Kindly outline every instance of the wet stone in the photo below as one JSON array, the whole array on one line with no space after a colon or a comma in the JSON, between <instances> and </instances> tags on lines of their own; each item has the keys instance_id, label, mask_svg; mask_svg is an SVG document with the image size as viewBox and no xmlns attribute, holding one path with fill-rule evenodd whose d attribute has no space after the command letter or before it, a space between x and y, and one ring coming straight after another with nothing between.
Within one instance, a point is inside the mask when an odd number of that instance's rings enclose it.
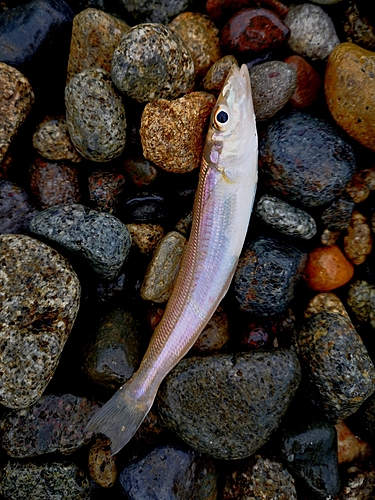
<instances>
[{"instance_id":1,"label":"wet stone","mask_svg":"<svg viewBox=\"0 0 375 500\"><path fill-rule=\"evenodd\" d=\"M257 121L263 121L268 119L275 115L289 100L295 92L297 84L297 79L295 70L289 65L281 61L270 61L255 66L250 70L250 74L254 106L254 110Z\"/></svg>"},{"instance_id":2,"label":"wet stone","mask_svg":"<svg viewBox=\"0 0 375 500\"><path fill-rule=\"evenodd\" d=\"M171 217L170 209L164 196L162 196L156 193L142 192L125 200L121 208L121 219L126 223L164 223Z\"/></svg>"},{"instance_id":3,"label":"wet stone","mask_svg":"<svg viewBox=\"0 0 375 500\"><path fill-rule=\"evenodd\" d=\"M33 135L33 145L39 154L46 159L55 161L62 160L70 161L74 163L78 163L81 162L82 158L74 147L71 141L66 122L65 117L61 116L56 116L54 117L46 117L37 127Z\"/></svg>"},{"instance_id":4,"label":"wet stone","mask_svg":"<svg viewBox=\"0 0 375 500\"><path fill-rule=\"evenodd\" d=\"M111 73L113 82L120 91L139 102L146 102L156 99L172 99L191 90L194 82L194 64L191 54L180 38L169 28L160 24L140 24L132 28L122 39L115 51L113 56Z\"/></svg>"},{"instance_id":5,"label":"wet stone","mask_svg":"<svg viewBox=\"0 0 375 500\"><path fill-rule=\"evenodd\" d=\"M313 60L325 60L330 54L336 45L340 43L332 20L329 16L320 6L308 3L304 3L299 5L291 5L288 14L285 19L285 23L290 29L291 33L288 44L292 51L301 56Z\"/></svg>"},{"instance_id":6,"label":"wet stone","mask_svg":"<svg viewBox=\"0 0 375 500\"><path fill-rule=\"evenodd\" d=\"M282 434L280 449L281 457L292 474L301 480L309 492L312 498L325 500L328 498L333 498L339 492L340 486L340 480L338 464L337 438L335 427L327 422L321 421L313 421L301 424L292 430L287 431Z\"/></svg>"},{"instance_id":7,"label":"wet stone","mask_svg":"<svg viewBox=\"0 0 375 500\"><path fill-rule=\"evenodd\" d=\"M375 487L375 468L373 462L359 462L349 467L346 472L345 479L342 489L336 500L371 500Z\"/></svg>"},{"instance_id":8,"label":"wet stone","mask_svg":"<svg viewBox=\"0 0 375 500\"><path fill-rule=\"evenodd\" d=\"M30 188L40 208L45 209L57 205L72 203L79 203L82 197L80 185L79 171L68 162L56 162L48 161L42 158L36 158L29 170Z\"/></svg>"},{"instance_id":9,"label":"wet stone","mask_svg":"<svg viewBox=\"0 0 375 500\"><path fill-rule=\"evenodd\" d=\"M256 213L262 220L275 229L284 234L301 238L306 240L312 238L316 233L316 224L313 218L308 213L289 204L275 197L267 195L263 195L256 207Z\"/></svg>"},{"instance_id":10,"label":"wet stone","mask_svg":"<svg viewBox=\"0 0 375 500\"><path fill-rule=\"evenodd\" d=\"M172 292L173 286L179 267L183 252L185 248L186 238L175 231L166 234L160 242L154 253L151 261L148 267L140 292L142 299L160 303L166 302L169 298Z\"/></svg>"},{"instance_id":11,"label":"wet stone","mask_svg":"<svg viewBox=\"0 0 375 500\"><path fill-rule=\"evenodd\" d=\"M230 339L228 316L224 309L220 306L219 306L190 350L197 355L205 355L218 353Z\"/></svg>"},{"instance_id":12,"label":"wet stone","mask_svg":"<svg viewBox=\"0 0 375 500\"><path fill-rule=\"evenodd\" d=\"M15 409L26 407L36 402L41 396L56 369L61 353L75 320L79 308L80 292L80 285L77 277L67 260L45 244L24 235L2 235L0 239L0 256L2 272L0 282L0 368L2 375L0 393L0 400L3 405Z\"/></svg>"},{"instance_id":13,"label":"wet stone","mask_svg":"<svg viewBox=\"0 0 375 500\"><path fill-rule=\"evenodd\" d=\"M305 207L314 207L327 204L341 193L351 178L355 170L355 155L352 147L327 121L299 111L295 110L273 120L266 130L259 147L260 170L264 176L265 184L288 201L295 202Z\"/></svg>"},{"instance_id":14,"label":"wet stone","mask_svg":"<svg viewBox=\"0 0 375 500\"><path fill-rule=\"evenodd\" d=\"M356 415L357 419L358 419L357 424L362 435L369 439L369 440L374 446L375 442L375 398L372 394L362 406Z\"/></svg>"},{"instance_id":15,"label":"wet stone","mask_svg":"<svg viewBox=\"0 0 375 500\"><path fill-rule=\"evenodd\" d=\"M4 180L0 180L0 234L23 233L28 232L31 219L36 215L37 211L36 207L31 203L27 194L22 188L11 182Z\"/></svg>"},{"instance_id":16,"label":"wet stone","mask_svg":"<svg viewBox=\"0 0 375 500\"><path fill-rule=\"evenodd\" d=\"M125 109L121 98L113 85L109 74L101 69L86 69L72 77L65 89L66 119L70 137L75 147L82 156L88 160L99 162L107 162L119 156L124 151L126 136L126 122Z\"/></svg>"},{"instance_id":17,"label":"wet stone","mask_svg":"<svg viewBox=\"0 0 375 500\"><path fill-rule=\"evenodd\" d=\"M97 440L90 449L88 460L88 465L90 476L94 482L103 488L111 488L115 483L117 475L116 458L111 455L110 444L109 439L97 439Z\"/></svg>"},{"instance_id":18,"label":"wet stone","mask_svg":"<svg viewBox=\"0 0 375 500\"><path fill-rule=\"evenodd\" d=\"M147 498L155 498L177 500L216 500L218 496L218 488L217 484L218 476L212 461L191 450L185 450L174 446L166 445L154 449L143 458L128 465L122 470L119 479L122 490L129 500L143 500Z\"/></svg>"},{"instance_id":19,"label":"wet stone","mask_svg":"<svg viewBox=\"0 0 375 500\"><path fill-rule=\"evenodd\" d=\"M356 265L359 265L363 263L372 250L372 241L371 230L367 221L366 217L356 210L354 210L351 219L350 224L347 230L347 233L344 238L344 250L346 255L351 262Z\"/></svg>"},{"instance_id":20,"label":"wet stone","mask_svg":"<svg viewBox=\"0 0 375 500\"><path fill-rule=\"evenodd\" d=\"M32 87L26 77L16 69L0 61L0 114L2 118L0 124L0 164L5 155L12 140L25 120L30 111L34 101L34 95ZM1 52L1 17L0 19L0 56Z\"/></svg>"},{"instance_id":21,"label":"wet stone","mask_svg":"<svg viewBox=\"0 0 375 500\"><path fill-rule=\"evenodd\" d=\"M286 310L294 295L294 288L300 278L306 262L306 254L296 246L274 238L259 236L245 249L240 257L233 283L234 295L241 310L260 316L268 316L280 313Z\"/></svg>"},{"instance_id":22,"label":"wet stone","mask_svg":"<svg viewBox=\"0 0 375 500\"><path fill-rule=\"evenodd\" d=\"M181 173L189 172L199 167L201 160L204 144L204 133L212 110L215 104L214 96L205 92L193 92L173 101L161 99L146 105L142 117L140 132L143 150L143 155L157 166L168 172Z\"/></svg>"},{"instance_id":23,"label":"wet stone","mask_svg":"<svg viewBox=\"0 0 375 500\"><path fill-rule=\"evenodd\" d=\"M0 493L6 497L13 500L49 500L56 498L67 500L91 500L91 489L89 481L85 474L78 466L71 462L53 462L41 463L9 461L0 472Z\"/></svg>"},{"instance_id":24,"label":"wet stone","mask_svg":"<svg viewBox=\"0 0 375 500\"><path fill-rule=\"evenodd\" d=\"M164 231L163 227L159 224L137 224L131 223L126 225L130 233L132 240L132 244L138 248L142 255L149 255L153 253L156 247L164 235Z\"/></svg>"},{"instance_id":25,"label":"wet stone","mask_svg":"<svg viewBox=\"0 0 375 500\"><path fill-rule=\"evenodd\" d=\"M139 322L131 310L120 308L116 308L111 310L101 319L91 342L86 348L85 358L83 367L84 371L95 383L112 390L117 389L127 380L131 377L139 365L143 354L143 345Z\"/></svg>"},{"instance_id":26,"label":"wet stone","mask_svg":"<svg viewBox=\"0 0 375 500\"><path fill-rule=\"evenodd\" d=\"M349 289L347 302L359 322L370 325L375 330L375 286L372 285L363 280L358 280L351 284Z\"/></svg>"},{"instance_id":27,"label":"wet stone","mask_svg":"<svg viewBox=\"0 0 375 500\"><path fill-rule=\"evenodd\" d=\"M91 206L96 210L112 214L116 213L119 202L124 191L126 181L125 179L125 175L116 169L99 169L91 173L88 180L88 184Z\"/></svg>"},{"instance_id":28,"label":"wet stone","mask_svg":"<svg viewBox=\"0 0 375 500\"><path fill-rule=\"evenodd\" d=\"M148 1L150 0L120 0L126 10L135 20L135 24L140 23L158 23L167 24L176 16L187 9L191 3L191 0L176 0L172 1L168 0Z\"/></svg>"},{"instance_id":29,"label":"wet stone","mask_svg":"<svg viewBox=\"0 0 375 500\"><path fill-rule=\"evenodd\" d=\"M31 221L30 228L31 232L37 235L60 245L84 259L95 272L103 278L110 280L117 276L129 253L131 245L131 240L129 232L124 224L118 219L112 215L90 209L82 205L71 204L52 207L41 212Z\"/></svg>"},{"instance_id":30,"label":"wet stone","mask_svg":"<svg viewBox=\"0 0 375 500\"><path fill-rule=\"evenodd\" d=\"M263 500L297 500L297 494L294 483L294 479L281 463L277 460L255 455L254 457L237 468L231 475L227 477L224 484L222 500L254 499L259 497Z\"/></svg>"},{"instance_id":31,"label":"wet stone","mask_svg":"<svg viewBox=\"0 0 375 500\"><path fill-rule=\"evenodd\" d=\"M266 320L257 318L246 322L240 332L239 343L239 347L240 351L247 351L259 349L272 348L276 330L273 326L272 323Z\"/></svg>"},{"instance_id":32,"label":"wet stone","mask_svg":"<svg viewBox=\"0 0 375 500\"><path fill-rule=\"evenodd\" d=\"M350 463L359 460L368 459L372 454L372 450L369 444L354 434L344 421L342 421L335 425L337 434L338 450L338 455L337 460L339 464L346 463Z\"/></svg>"},{"instance_id":33,"label":"wet stone","mask_svg":"<svg viewBox=\"0 0 375 500\"><path fill-rule=\"evenodd\" d=\"M120 42L122 38L131 28L122 20L98 9L88 8L78 13L74 18L73 23L69 57L67 72L67 82L76 74L86 69L95 68L101 68L110 74L111 70L111 62L114 50Z\"/></svg>"},{"instance_id":34,"label":"wet stone","mask_svg":"<svg viewBox=\"0 0 375 500\"><path fill-rule=\"evenodd\" d=\"M304 312L304 318L307 319L310 317L323 312L328 312L334 314L338 314L345 317L349 320L351 320L343 304L339 298L333 293L319 293L312 298Z\"/></svg>"},{"instance_id":35,"label":"wet stone","mask_svg":"<svg viewBox=\"0 0 375 500\"><path fill-rule=\"evenodd\" d=\"M157 176L157 170L153 164L145 158L141 157L136 157L132 158L125 158L123 165L126 177L133 186L137 188L141 189L152 184L155 180Z\"/></svg>"},{"instance_id":36,"label":"wet stone","mask_svg":"<svg viewBox=\"0 0 375 500\"><path fill-rule=\"evenodd\" d=\"M67 455L72 453L88 443L91 436L83 432L89 419L99 408L97 404L86 399L68 394L60 396L50 395L41 397L34 406L8 413L3 419L0 424L2 431L1 446L9 456L17 458L31 457L57 452Z\"/></svg>"},{"instance_id":37,"label":"wet stone","mask_svg":"<svg viewBox=\"0 0 375 500\"><path fill-rule=\"evenodd\" d=\"M231 55L226 55L214 62L207 72L202 82L204 90L210 93L219 94L225 82L227 76L233 64L239 65L235 57Z\"/></svg>"},{"instance_id":38,"label":"wet stone","mask_svg":"<svg viewBox=\"0 0 375 500\"><path fill-rule=\"evenodd\" d=\"M302 367L306 374L311 396L327 420L336 423L356 412L361 405L375 390L375 371L374 366L362 341L347 315L322 311L309 317L305 320L299 333L296 337L296 345Z\"/></svg>"},{"instance_id":39,"label":"wet stone","mask_svg":"<svg viewBox=\"0 0 375 500\"><path fill-rule=\"evenodd\" d=\"M219 459L237 459L249 456L266 443L272 433L279 425L299 384L300 378L300 369L298 359L292 351L281 349L276 351L257 351L241 354L235 356L220 354L210 356L184 359L174 368L163 382L159 391L159 410L164 423L194 449Z\"/></svg>"},{"instance_id":40,"label":"wet stone","mask_svg":"<svg viewBox=\"0 0 375 500\"><path fill-rule=\"evenodd\" d=\"M350 225L351 218L353 210L355 205L354 202L346 197L342 197L333 201L329 207L324 210L322 214L321 219L324 225L329 229L333 231L345 229Z\"/></svg>"},{"instance_id":41,"label":"wet stone","mask_svg":"<svg viewBox=\"0 0 375 500\"><path fill-rule=\"evenodd\" d=\"M313 67L303 58L297 55L292 55L283 61L295 69L297 78L297 86L295 91L289 102L295 109L304 109L312 105L316 99L319 91L322 86L322 80Z\"/></svg>"},{"instance_id":42,"label":"wet stone","mask_svg":"<svg viewBox=\"0 0 375 500\"><path fill-rule=\"evenodd\" d=\"M375 51L375 28L371 22L361 10L361 3L351 0L349 0L346 5L341 18L341 25L347 41L357 44L365 49Z\"/></svg>"},{"instance_id":43,"label":"wet stone","mask_svg":"<svg viewBox=\"0 0 375 500\"><path fill-rule=\"evenodd\" d=\"M372 168L364 169L355 173L345 189L346 192L351 198L357 204L365 201L370 194L375 188L375 167L370 167Z\"/></svg>"}]
</instances>

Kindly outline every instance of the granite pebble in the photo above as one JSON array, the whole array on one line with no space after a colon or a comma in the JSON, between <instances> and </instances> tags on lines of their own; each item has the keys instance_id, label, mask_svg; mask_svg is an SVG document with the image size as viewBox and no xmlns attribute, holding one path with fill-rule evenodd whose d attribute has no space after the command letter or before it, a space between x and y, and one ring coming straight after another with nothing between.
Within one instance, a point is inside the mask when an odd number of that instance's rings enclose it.
<instances>
[{"instance_id":1,"label":"granite pebble","mask_svg":"<svg viewBox=\"0 0 375 500\"><path fill-rule=\"evenodd\" d=\"M356 204L360 203L366 200L370 194L375 188L375 166L364 169L354 173L353 177L347 185L345 191Z\"/></svg>"},{"instance_id":2,"label":"granite pebble","mask_svg":"<svg viewBox=\"0 0 375 500\"><path fill-rule=\"evenodd\" d=\"M146 224L138 223L140 224L131 223L126 225L130 233L132 240L132 245L136 246L143 255L150 255L155 251L156 247L160 241L163 237L165 232L163 227L159 224Z\"/></svg>"},{"instance_id":3,"label":"granite pebble","mask_svg":"<svg viewBox=\"0 0 375 500\"><path fill-rule=\"evenodd\" d=\"M121 0L121 3L124 7L126 11L134 20L135 24L142 23L157 23L168 24L174 17L188 9L192 0L151 0Z\"/></svg>"},{"instance_id":4,"label":"granite pebble","mask_svg":"<svg viewBox=\"0 0 375 500\"><path fill-rule=\"evenodd\" d=\"M231 55L226 55L214 62L207 72L202 82L203 87L205 91L209 93L218 94L221 90L224 84L226 78L233 64L238 64L236 58Z\"/></svg>"},{"instance_id":5,"label":"granite pebble","mask_svg":"<svg viewBox=\"0 0 375 500\"><path fill-rule=\"evenodd\" d=\"M326 246L330 246L335 245L341 233L339 230L335 231L330 230L327 228L325 228L322 233L321 236L321 241L322 245Z\"/></svg>"},{"instance_id":6,"label":"granite pebble","mask_svg":"<svg viewBox=\"0 0 375 500\"><path fill-rule=\"evenodd\" d=\"M0 180L0 234L25 233L29 232L29 224L38 211L29 198L28 194L20 187L16 184L6 180Z\"/></svg>"},{"instance_id":7,"label":"granite pebble","mask_svg":"<svg viewBox=\"0 0 375 500\"><path fill-rule=\"evenodd\" d=\"M119 209L119 216L126 224L131 223L158 223L163 225L168 222L171 216L171 208L167 201L166 196L155 191L151 192L147 191L143 191L135 194L124 200Z\"/></svg>"},{"instance_id":8,"label":"granite pebble","mask_svg":"<svg viewBox=\"0 0 375 500\"><path fill-rule=\"evenodd\" d=\"M334 200L323 212L321 216L321 220L325 226L332 231L347 229L350 224L351 219L353 210L355 205L353 201L345 195Z\"/></svg>"},{"instance_id":9,"label":"granite pebble","mask_svg":"<svg viewBox=\"0 0 375 500\"><path fill-rule=\"evenodd\" d=\"M358 321L369 326L373 329L375 329L375 286L363 280L357 280L349 287L347 302Z\"/></svg>"},{"instance_id":10,"label":"granite pebble","mask_svg":"<svg viewBox=\"0 0 375 500\"><path fill-rule=\"evenodd\" d=\"M88 466L91 479L97 484L103 488L109 488L113 487L117 478L117 473L116 458L111 453L109 439L102 438L104 439L97 439L90 449L88 460Z\"/></svg>"},{"instance_id":11,"label":"granite pebble","mask_svg":"<svg viewBox=\"0 0 375 500\"><path fill-rule=\"evenodd\" d=\"M354 209L349 226L347 229L347 233L344 238L344 251L349 260L355 265L359 265L363 263L371 252L372 251L373 241L371 234L371 230L366 217L358 211Z\"/></svg>"},{"instance_id":12,"label":"granite pebble","mask_svg":"<svg viewBox=\"0 0 375 500\"><path fill-rule=\"evenodd\" d=\"M94 171L89 175L88 186L91 207L99 211L112 214L116 213L121 198L123 197L126 183L125 174L114 168L112 169L99 169Z\"/></svg>"}]
</instances>

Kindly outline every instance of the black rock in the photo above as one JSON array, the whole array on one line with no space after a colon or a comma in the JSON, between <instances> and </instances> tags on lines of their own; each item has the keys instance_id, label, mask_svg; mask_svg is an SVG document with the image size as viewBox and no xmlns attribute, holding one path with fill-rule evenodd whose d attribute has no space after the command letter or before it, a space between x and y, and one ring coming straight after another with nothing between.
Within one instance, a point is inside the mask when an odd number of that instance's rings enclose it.
<instances>
[{"instance_id":1,"label":"black rock","mask_svg":"<svg viewBox=\"0 0 375 500\"><path fill-rule=\"evenodd\" d=\"M123 205L122 210L119 210L119 217L126 223L164 223L170 218L170 211L166 199L162 196L157 194L141 193L126 200Z\"/></svg>"}]
</instances>

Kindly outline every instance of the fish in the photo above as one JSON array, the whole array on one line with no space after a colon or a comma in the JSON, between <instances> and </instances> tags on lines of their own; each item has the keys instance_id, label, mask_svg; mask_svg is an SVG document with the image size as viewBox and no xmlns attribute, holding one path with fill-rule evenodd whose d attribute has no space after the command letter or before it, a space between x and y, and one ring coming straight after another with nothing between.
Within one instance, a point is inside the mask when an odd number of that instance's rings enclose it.
<instances>
[{"instance_id":1,"label":"fish","mask_svg":"<svg viewBox=\"0 0 375 500\"><path fill-rule=\"evenodd\" d=\"M99 433L110 438L111 453L116 454L129 442L150 410L162 381L193 345L227 292L234 275L247 232L255 196L257 183L258 143L249 72L245 64L239 68L235 63L230 70L212 112L202 156L198 185L194 200L191 232L182 257L180 267L164 314L154 332L139 368L133 375L91 419L86 427L86 432Z\"/></svg>"}]
</instances>

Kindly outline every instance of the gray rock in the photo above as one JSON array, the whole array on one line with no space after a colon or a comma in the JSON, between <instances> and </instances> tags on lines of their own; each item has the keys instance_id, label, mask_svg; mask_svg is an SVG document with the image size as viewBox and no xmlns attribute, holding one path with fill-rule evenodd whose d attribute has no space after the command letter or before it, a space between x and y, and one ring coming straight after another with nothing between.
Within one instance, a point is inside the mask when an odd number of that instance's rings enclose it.
<instances>
[{"instance_id":1,"label":"gray rock","mask_svg":"<svg viewBox=\"0 0 375 500\"><path fill-rule=\"evenodd\" d=\"M38 211L35 206L31 203L27 194L24 190L12 182L4 180L0 180L0 234L9 234L24 233L28 232L31 219L35 216Z\"/></svg>"},{"instance_id":2,"label":"gray rock","mask_svg":"<svg viewBox=\"0 0 375 500\"><path fill-rule=\"evenodd\" d=\"M61 245L70 251L85 259L95 272L103 278L111 280L117 276L129 253L131 245L130 233L125 225L113 215L92 210L82 205L72 204L52 207L39 213L31 222L30 227L31 232Z\"/></svg>"},{"instance_id":3,"label":"gray rock","mask_svg":"<svg viewBox=\"0 0 375 500\"><path fill-rule=\"evenodd\" d=\"M182 12L186 11L193 0L121 0L121 1L128 13L132 15L137 23L158 23L167 24L176 16Z\"/></svg>"},{"instance_id":4,"label":"gray rock","mask_svg":"<svg viewBox=\"0 0 375 500\"><path fill-rule=\"evenodd\" d=\"M264 444L279 424L288 407L300 381L300 367L296 355L291 351L281 349L276 351L262 352L258 351L241 354L235 356L219 354L204 358L192 358L184 359L175 367L162 384L159 393L159 411L166 424L194 449L220 459L237 459L249 456Z\"/></svg>"},{"instance_id":5,"label":"gray rock","mask_svg":"<svg viewBox=\"0 0 375 500\"><path fill-rule=\"evenodd\" d=\"M348 294L348 299L347 301L355 316L359 322L371 326L372 329L375 329L375 286L370 284L363 280L357 280L350 286Z\"/></svg>"},{"instance_id":6,"label":"gray rock","mask_svg":"<svg viewBox=\"0 0 375 500\"><path fill-rule=\"evenodd\" d=\"M2 235L0 239L0 337L0 370L1 374L0 393L0 402L6 406L15 409L27 407L36 402L41 396L56 369L62 350L69 335L78 311L80 296L80 286L77 276L67 260L47 245L24 235Z\"/></svg>"},{"instance_id":7,"label":"gray rock","mask_svg":"<svg viewBox=\"0 0 375 500\"><path fill-rule=\"evenodd\" d=\"M333 201L333 202L329 207L324 210L321 216L321 219L325 226L332 231L340 230L348 228L350 224L352 214L355 204L350 198L343 197Z\"/></svg>"},{"instance_id":8,"label":"gray rock","mask_svg":"<svg viewBox=\"0 0 375 500\"><path fill-rule=\"evenodd\" d=\"M97 162L107 162L119 156L124 151L126 136L126 122L125 109L121 98L113 85L109 74L101 68L86 69L72 77L65 89L66 118L68 130L73 144L80 154L86 159Z\"/></svg>"}]
</instances>

